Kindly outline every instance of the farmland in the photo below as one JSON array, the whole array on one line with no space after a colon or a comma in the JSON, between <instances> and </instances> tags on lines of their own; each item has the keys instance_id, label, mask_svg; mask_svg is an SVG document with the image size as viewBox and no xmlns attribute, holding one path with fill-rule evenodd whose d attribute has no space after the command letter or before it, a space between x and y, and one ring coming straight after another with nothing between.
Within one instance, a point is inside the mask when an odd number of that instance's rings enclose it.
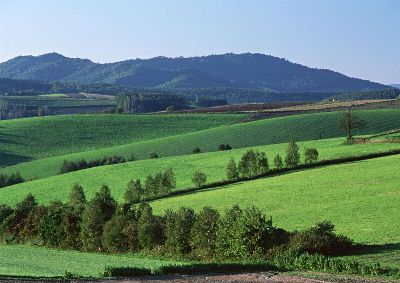
<instances>
[{"instance_id":1,"label":"farmland","mask_svg":"<svg viewBox=\"0 0 400 283\"><path fill-rule=\"evenodd\" d=\"M226 171L226 164L232 156L238 161L247 148L234 150L219 152L214 152L199 154L193 154L166 158L142 160L132 162L93 168L36 180L0 189L0 203L15 203L19 201L23 198L30 192L36 196L40 202L48 203L51 200L60 200L65 201L73 184L78 183L84 187L85 191L89 197L93 196L102 184L108 184L111 188L114 196L121 201L127 184L129 180L139 178L143 180L149 174L154 174L169 167L172 167L177 179L177 190L192 187L191 177L194 171L200 169L207 174L209 183L225 179ZM347 145L343 145L343 139L336 138L324 140L303 142L299 143L301 151L308 147L314 147L318 148L321 159L327 159L338 158L348 156L354 156L376 152L382 152L399 147L395 144L375 144L359 145L361 144ZM272 166L273 157L277 154L284 156L287 144L275 144L271 145L261 146L256 148L267 153Z\"/></svg>"},{"instance_id":2,"label":"farmland","mask_svg":"<svg viewBox=\"0 0 400 283\"><path fill-rule=\"evenodd\" d=\"M89 123L84 127L84 121L91 121L89 116L77 116L87 118L82 121L71 118L72 122L68 120L67 116L63 116L58 123L50 128L52 132L41 129L42 133L31 137L28 125L24 128L10 125L13 132L26 130L26 145L22 144L11 145L3 142L2 146L9 149L7 154L14 152L26 152L21 158L32 155L31 148L35 146L37 151L36 156L52 156L68 152L81 151L73 154L40 159L6 168L0 172L11 173L18 171L26 178L37 178L46 177L58 174L63 160L78 160L84 158L89 160L106 156L120 155L126 157L134 155L136 159L148 159L151 152L155 152L162 157L190 154L195 147L199 147L204 152L217 150L218 145L228 143L234 148L239 148L288 142L292 140L301 141L324 139L342 136L343 132L337 128L338 112L330 112L274 118L245 123L241 123L227 126L246 116L201 115L185 116L168 115L158 116L122 116L118 118L106 115L100 116L102 122L94 122L93 137L88 139L92 132L78 131L78 129L90 127ZM361 134L373 134L400 127L400 117L397 110L389 109L360 111L359 115L368 122L367 127L357 132ZM63 136L51 136L63 123L70 125ZM148 117L154 117L154 126L143 127ZM196 131L196 129L203 129L208 125L202 122L210 120L209 129ZM41 141L41 136L50 136L48 141ZM136 123L138 130L132 130L132 123ZM111 143L124 143L113 147ZM183 123L178 125L180 116ZM194 117L192 121L186 117ZM178 134L186 131L186 134ZM213 123L211 116L215 119Z\"/></svg>"},{"instance_id":3,"label":"farmland","mask_svg":"<svg viewBox=\"0 0 400 283\"><path fill-rule=\"evenodd\" d=\"M97 115L78 115L56 116L29 118L0 121L0 165L7 165L38 158L42 158L86 150L90 150L163 137L170 135L175 135L238 122L244 115L214 115L210 116L190 115L185 116L173 115L166 116L114 115L99 114Z\"/></svg>"}]
</instances>

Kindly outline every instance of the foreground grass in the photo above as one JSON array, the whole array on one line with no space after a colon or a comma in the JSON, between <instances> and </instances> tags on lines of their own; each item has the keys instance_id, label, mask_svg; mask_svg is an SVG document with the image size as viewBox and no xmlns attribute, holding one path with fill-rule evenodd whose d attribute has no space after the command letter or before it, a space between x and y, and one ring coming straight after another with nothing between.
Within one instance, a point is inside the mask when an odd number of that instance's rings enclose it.
<instances>
[{"instance_id":1,"label":"foreground grass","mask_svg":"<svg viewBox=\"0 0 400 283\"><path fill-rule=\"evenodd\" d=\"M177 190L193 187L191 180L193 172L200 169L207 174L208 182L213 182L225 179L226 173L226 166L230 158L233 157L238 161L243 154L248 149L238 149L236 150L198 154L194 154L157 159L143 160L120 164L98 167L31 181L0 189L0 203L15 204L21 200L30 192L36 196L39 202L43 203L47 203L52 200L67 200L70 190L74 183L79 182L84 188L88 198L92 197L102 184L108 184L112 191L113 195L117 200L122 201L126 186L130 179L139 178L143 181L148 174L153 174L168 167L172 167L177 179ZM330 159L348 156L362 155L368 153L383 151L400 147L396 144L369 144L343 145L343 138L338 139L331 139L316 141L299 142L301 152L307 147L316 147L319 151L320 155L320 159ZM270 166L273 167L273 158L278 153L284 156L287 144L279 144L256 147L260 150L265 151L270 161Z\"/></svg>"},{"instance_id":2,"label":"foreground grass","mask_svg":"<svg viewBox=\"0 0 400 283\"><path fill-rule=\"evenodd\" d=\"M400 160L400 156L393 156L302 171L284 175L229 185L216 189L163 199L152 203L156 212L160 213L167 209L175 209L181 206L189 206L197 210L205 206L211 206L222 210L236 204L244 205L252 204L262 209L264 213L273 217L275 225L290 230L306 228L320 221L329 220L335 224L338 232L348 236L360 243L386 244L400 242L400 224L397 218L400 212L399 178L395 171Z\"/></svg>"},{"instance_id":3,"label":"foreground grass","mask_svg":"<svg viewBox=\"0 0 400 283\"><path fill-rule=\"evenodd\" d=\"M110 255L72 251L66 251L21 245L14 245L8 246L0 245L0 275L15 276L50 277L64 276L66 270L75 275L87 277L102 277L105 267L139 267L148 268L154 270L162 266L169 265L182 265L191 264L188 262L182 262L165 259L155 259L134 254L130 255L126 254L122 255Z\"/></svg>"},{"instance_id":4,"label":"foreground grass","mask_svg":"<svg viewBox=\"0 0 400 283\"><path fill-rule=\"evenodd\" d=\"M303 141L342 136L343 134L337 127L338 112L318 113L283 117L218 127L184 134L162 137L164 129L154 139L138 142L133 141L132 143L66 155L36 160L2 169L0 172L10 174L18 171L27 179L48 177L58 174L63 160L95 159L107 156L118 155L129 157L133 154L138 159L148 159L151 152L156 152L162 157L190 154L194 148L199 146L203 152L216 151L219 144L228 143L235 148L281 143L293 140L298 141ZM368 126L358 133L362 134L370 134L389 130L400 127L400 110L384 110L377 110L360 111L359 115L368 121ZM150 129L147 138L157 134L157 130L161 127L179 127L179 122L188 127L197 119L189 120L196 115L183 115L176 121L177 125L171 125L165 121L161 121L159 125L147 124L155 129ZM218 122L221 116L216 116L205 114L203 120L215 118ZM101 129L90 141L96 143L97 135L101 135ZM77 142L76 147L85 150L85 141L82 146ZM119 119L117 115L108 115L109 119ZM137 126L138 131L143 131L144 124ZM51 144L47 144L49 153L53 151ZM125 129L123 125L118 127L122 131ZM52 147L60 147L56 142ZM182 120L189 116L188 121ZM235 115L229 118L235 120ZM155 116L159 117L171 117L169 116ZM132 128L134 132L137 128Z\"/></svg>"},{"instance_id":5,"label":"foreground grass","mask_svg":"<svg viewBox=\"0 0 400 283\"><path fill-rule=\"evenodd\" d=\"M0 166L12 164L32 159L48 157L101 148L159 138L167 136L180 134L238 122L245 116L241 114L215 115L123 115L89 114L87 115L67 115L29 118L0 121Z\"/></svg>"}]
</instances>

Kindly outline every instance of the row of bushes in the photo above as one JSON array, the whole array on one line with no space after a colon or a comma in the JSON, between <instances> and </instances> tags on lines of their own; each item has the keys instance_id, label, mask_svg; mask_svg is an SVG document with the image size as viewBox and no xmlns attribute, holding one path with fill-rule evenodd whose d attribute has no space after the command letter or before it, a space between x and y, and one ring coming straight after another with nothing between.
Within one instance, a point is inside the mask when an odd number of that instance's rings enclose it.
<instances>
[{"instance_id":1,"label":"row of bushes","mask_svg":"<svg viewBox=\"0 0 400 283\"><path fill-rule=\"evenodd\" d=\"M101 251L115 253L134 251L148 251L161 255L198 259L238 260L249 259L264 259L276 250L285 249L294 249L299 252L318 253L332 256L333 251L345 254L352 250L353 244L347 238L334 234L332 224L322 223L306 231L290 233L273 225L271 218L267 218L260 210L253 206L242 209L238 206L231 207L222 216L213 208L205 207L198 213L187 207L181 207L176 211L168 210L162 215L155 215L147 202L135 206L130 203L118 204L111 195L109 187L103 186L88 203L82 187L75 185L72 189L67 204L55 201L47 205L38 205L34 197L30 194L14 208L6 205L0 205L0 238L7 243L25 243L29 242L49 247L90 251Z\"/></svg>"},{"instance_id":2,"label":"row of bushes","mask_svg":"<svg viewBox=\"0 0 400 283\"><path fill-rule=\"evenodd\" d=\"M136 160L135 159L133 155L130 159L125 159L124 157L120 156L112 156L110 157L105 157L98 159L87 161L83 159L76 161L70 161L64 160L61 167L60 172L61 174L76 171L94 167L122 163Z\"/></svg>"},{"instance_id":3,"label":"row of bushes","mask_svg":"<svg viewBox=\"0 0 400 283\"><path fill-rule=\"evenodd\" d=\"M379 263L370 264L362 263L357 261L340 258L329 257L318 254L300 253L297 251L288 249L274 255L271 259L272 263L279 268L287 270L301 270L322 271L351 274L373 276L385 276L400 277L400 268L381 267Z\"/></svg>"},{"instance_id":4,"label":"row of bushes","mask_svg":"<svg viewBox=\"0 0 400 283\"><path fill-rule=\"evenodd\" d=\"M21 183L25 181L23 177L21 176L19 172L9 175L4 174L0 173L0 188L16 184Z\"/></svg>"}]
</instances>

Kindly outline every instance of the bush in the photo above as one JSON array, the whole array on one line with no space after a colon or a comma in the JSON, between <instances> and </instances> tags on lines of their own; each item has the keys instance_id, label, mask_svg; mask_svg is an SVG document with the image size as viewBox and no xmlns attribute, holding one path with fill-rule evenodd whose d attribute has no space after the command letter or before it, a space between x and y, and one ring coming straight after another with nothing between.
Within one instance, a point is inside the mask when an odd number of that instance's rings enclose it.
<instances>
[{"instance_id":1,"label":"bush","mask_svg":"<svg viewBox=\"0 0 400 283\"><path fill-rule=\"evenodd\" d=\"M198 147L197 147L193 149L192 152L194 154L196 154L201 153L201 149Z\"/></svg>"},{"instance_id":2,"label":"bush","mask_svg":"<svg viewBox=\"0 0 400 283\"><path fill-rule=\"evenodd\" d=\"M207 177L205 173L198 170L196 170L193 174L192 181L195 186L195 187L199 188L205 185L207 181Z\"/></svg>"},{"instance_id":3,"label":"bush","mask_svg":"<svg viewBox=\"0 0 400 283\"><path fill-rule=\"evenodd\" d=\"M159 155L157 153L153 152L150 154L150 159L154 159L159 158Z\"/></svg>"},{"instance_id":4,"label":"bush","mask_svg":"<svg viewBox=\"0 0 400 283\"><path fill-rule=\"evenodd\" d=\"M306 148L304 152L305 159L305 163L309 164L314 163L318 161L318 158L319 154L317 149L315 148Z\"/></svg>"},{"instance_id":5,"label":"bush","mask_svg":"<svg viewBox=\"0 0 400 283\"><path fill-rule=\"evenodd\" d=\"M227 165L226 171L226 175L228 180L235 180L239 178L239 172L236 164L234 159L232 158L231 158Z\"/></svg>"},{"instance_id":6,"label":"bush","mask_svg":"<svg viewBox=\"0 0 400 283\"><path fill-rule=\"evenodd\" d=\"M286 167L292 168L300 164L300 158L299 149L298 145L294 142L290 142L288 145L286 152L285 163Z\"/></svg>"},{"instance_id":7,"label":"bush","mask_svg":"<svg viewBox=\"0 0 400 283\"><path fill-rule=\"evenodd\" d=\"M300 253L319 254L328 256L345 255L349 254L350 252L354 251L354 246L352 241L344 236L334 234L334 225L329 222L322 222L317 224L309 229L299 232L295 233L290 240L289 244L289 248L296 250Z\"/></svg>"},{"instance_id":8,"label":"bush","mask_svg":"<svg viewBox=\"0 0 400 283\"><path fill-rule=\"evenodd\" d=\"M233 148L228 144L221 144L218 146L218 150L223 151L230 150Z\"/></svg>"}]
</instances>

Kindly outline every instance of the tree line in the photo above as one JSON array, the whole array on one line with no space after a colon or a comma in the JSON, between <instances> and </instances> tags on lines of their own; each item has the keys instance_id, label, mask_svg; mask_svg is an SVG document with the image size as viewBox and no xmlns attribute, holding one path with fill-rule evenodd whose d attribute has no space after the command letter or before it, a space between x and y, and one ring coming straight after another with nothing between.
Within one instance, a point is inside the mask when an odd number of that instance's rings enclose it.
<instances>
[{"instance_id":1,"label":"tree line","mask_svg":"<svg viewBox=\"0 0 400 283\"><path fill-rule=\"evenodd\" d=\"M10 175L5 175L7 174L0 173L0 188L13 185L16 184L21 183L25 181L24 179L19 172L17 172Z\"/></svg>"},{"instance_id":2,"label":"tree line","mask_svg":"<svg viewBox=\"0 0 400 283\"><path fill-rule=\"evenodd\" d=\"M133 155L128 159L123 158L125 157L119 156L115 156L105 157L98 159L87 161L84 159L73 161L64 160L61 166L60 171L61 174L76 171L100 166L109 165L128 162L133 160L134 162L135 158Z\"/></svg>"},{"instance_id":3,"label":"tree line","mask_svg":"<svg viewBox=\"0 0 400 283\"><path fill-rule=\"evenodd\" d=\"M151 206L147 203L134 204L127 198L120 204L114 199L108 186L103 185L88 202L83 189L80 185L74 185L71 191L67 202L53 201L47 205L39 205L34 196L30 194L13 208L5 204L0 205L0 238L6 243L33 243L48 247L96 252L120 253L145 251L160 255L208 260L213 259L225 260L258 259L271 257L285 251L294 249L302 253L330 255L346 254L354 247L353 242L347 238L334 233L334 226L329 222L324 222L303 231L290 232L274 226L272 220L254 206L248 206L243 209L236 205L228 209L221 215L217 210L206 206L197 213L191 207L182 207L177 210L167 210L161 215L154 214Z\"/></svg>"}]
</instances>

